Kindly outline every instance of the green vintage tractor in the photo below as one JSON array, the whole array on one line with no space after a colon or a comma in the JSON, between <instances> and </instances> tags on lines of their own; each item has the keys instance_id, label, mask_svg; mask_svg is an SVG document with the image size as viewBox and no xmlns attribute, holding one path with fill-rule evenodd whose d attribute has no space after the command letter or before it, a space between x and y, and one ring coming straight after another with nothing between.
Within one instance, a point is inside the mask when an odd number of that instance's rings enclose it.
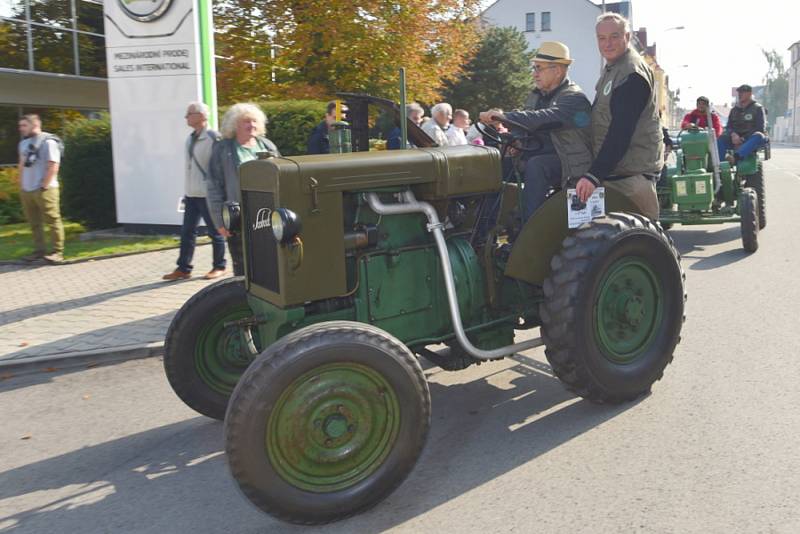
<instances>
[{"instance_id":1,"label":"green vintage tractor","mask_svg":"<svg viewBox=\"0 0 800 534\"><path fill-rule=\"evenodd\" d=\"M190 299L174 318L167 335L164 364L170 384L185 403L204 415L224 420L228 466L244 494L262 510L290 523L321 524L359 513L387 497L411 471L423 450L431 421L431 399L419 357L452 371L543 345L555 375L574 393L596 403L621 403L645 395L673 358L684 318L684 279L677 251L661 227L639 214L628 199L607 191L605 214L569 231L566 192L555 193L523 226L518 218L519 185L501 180L501 156L518 138L502 135L500 150L483 146L438 147L410 121L407 132L414 149L262 159L241 166L241 205L230 204L225 225L244 236L246 275L210 285ZM399 118L399 107L389 101L351 96L352 144L357 151L368 145L366 119L352 118L366 102L386 107ZM539 336L524 332L540 328Z\"/></svg>"},{"instance_id":2,"label":"green vintage tractor","mask_svg":"<svg viewBox=\"0 0 800 534\"><path fill-rule=\"evenodd\" d=\"M758 232L766 226L766 201L762 159L770 159L769 143L761 150L743 159L734 167L727 161L720 161L715 138L712 130L692 126L680 132L675 164L669 168L665 178L659 181L657 191L661 208L660 222L666 229L675 224L698 225L740 222L743 248L748 252L755 252L758 248Z\"/></svg>"}]
</instances>

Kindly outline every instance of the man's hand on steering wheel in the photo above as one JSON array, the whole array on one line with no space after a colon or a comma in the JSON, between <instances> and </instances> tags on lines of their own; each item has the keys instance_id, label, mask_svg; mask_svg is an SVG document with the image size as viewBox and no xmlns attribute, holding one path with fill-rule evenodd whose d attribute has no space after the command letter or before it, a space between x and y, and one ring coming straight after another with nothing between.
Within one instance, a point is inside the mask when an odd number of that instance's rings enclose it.
<instances>
[{"instance_id":1,"label":"man's hand on steering wheel","mask_svg":"<svg viewBox=\"0 0 800 534\"><path fill-rule=\"evenodd\" d=\"M479 119L482 123L493 126L499 121L494 117L503 117L503 112L498 109L489 109L491 110L479 113Z\"/></svg>"}]
</instances>

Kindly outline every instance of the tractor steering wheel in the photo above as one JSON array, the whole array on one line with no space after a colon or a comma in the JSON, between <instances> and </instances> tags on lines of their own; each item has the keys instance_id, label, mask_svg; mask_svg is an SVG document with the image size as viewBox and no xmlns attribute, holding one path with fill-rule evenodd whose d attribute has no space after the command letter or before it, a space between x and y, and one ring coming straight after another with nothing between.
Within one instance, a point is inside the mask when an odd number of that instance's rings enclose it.
<instances>
[{"instance_id":1,"label":"tractor steering wheel","mask_svg":"<svg viewBox=\"0 0 800 534\"><path fill-rule=\"evenodd\" d=\"M524 153L534 153L540 151L543 146L543 143L535 131L522 124L507 118L495 115L491 118L503 124L519 131L526 132L522 135L507 133L499 133L493 128L488 127L479 121L475 123L477 129L480 133L501 146L501 152L504 156L511 147L520 155Z\"/></svg>"}]
</instances>

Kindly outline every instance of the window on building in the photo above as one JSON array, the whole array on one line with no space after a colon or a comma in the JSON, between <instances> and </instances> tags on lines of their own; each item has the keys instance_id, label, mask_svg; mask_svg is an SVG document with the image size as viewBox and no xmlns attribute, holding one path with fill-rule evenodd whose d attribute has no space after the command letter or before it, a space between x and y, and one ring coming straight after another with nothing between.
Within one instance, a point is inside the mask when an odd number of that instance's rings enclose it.
<instances>
[{"instance_id":1,"label":"window on building","mask_svg":"<svg viewBox=\"0 0 800 534\"><path fill-rule=\"evenodd\" d=\"M102 0L0 0L0 67L72 75L106 77L105 52Z\"/></svg>"},{"instance_id":2,"label":"window on building","mask_svg":"<svg viewBox=\"0 0 800 534\"><path fill-rule=\"evenodd\" d=\"M526 32L531 32L535 31L535 13L526 13Z\"/></svg>"},{"instance_id":3,"label":"window on building","mask_svg":"<svg viewBox=\"0 0 800 534\"><path fill-rule=\"evenodd\" d=\"M541 31L551 31L551 12L542 12L541 17Z\"/></svg>"}]
</instances>

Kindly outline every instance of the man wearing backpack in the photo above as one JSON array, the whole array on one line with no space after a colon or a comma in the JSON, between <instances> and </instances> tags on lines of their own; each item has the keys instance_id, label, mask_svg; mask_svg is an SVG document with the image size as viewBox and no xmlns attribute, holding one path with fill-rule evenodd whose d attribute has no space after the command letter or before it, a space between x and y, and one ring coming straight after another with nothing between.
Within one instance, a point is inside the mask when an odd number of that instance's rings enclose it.
<instances>
[{"instance_id":1,"label":"man wearing backpack","mask_svg":"<svg viewBox=\"0 0 800 534\"><path fill-rule=\"evenodd\" d=\"M219 234L211 218L206 200L209 166L213 145L220 138L216 131L208 129L209 108L205 103L195 102L188 106L185 117L187 125L193 129L185 144L186 173L185 180L184 215L181 232L180 250L176 270L163 276L163 280L172 281L190 278L193 267L192 260L196 243L197 228L201 218L205 223L208 235L212 241L213 266L211 270L205 275L205 279L215 279L223 275L226 269L225 248L225 238Z\"/></svg>"},{"instance_id":2,"label":"man wearing backpack","mask_svg":"<svg viewBox=\"0 0 800 534\"><path fill-rule=\"evenodd\" d=\"M19 159L18 172L20 179L22 205L26 217L31 226L35 249L33 254L25 257L26 262L43 260L55 264L63 262L64 242L64 231L60 211L58 173L64 145L57 136L42 131L40 117L34 114L23 115L17 124L22 140L18 146ZM46 253L45 225L49 231L52 248L50 252Z\"/></svg>"}]
</instances>

